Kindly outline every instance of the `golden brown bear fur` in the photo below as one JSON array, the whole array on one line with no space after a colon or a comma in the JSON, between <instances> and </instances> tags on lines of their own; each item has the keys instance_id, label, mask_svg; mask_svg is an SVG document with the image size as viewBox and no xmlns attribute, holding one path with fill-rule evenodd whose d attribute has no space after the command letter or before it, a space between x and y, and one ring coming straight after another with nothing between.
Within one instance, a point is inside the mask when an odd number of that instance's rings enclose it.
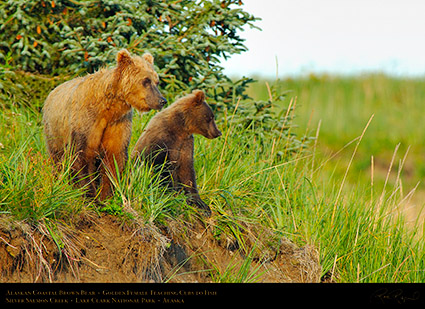
<instances>
[{"instance_id":1,"label":"golden brown bear fur","mask_svg":"<svg viewBox=\"0 0 425 309\"><path fill-rule=\"evenodd\" d=\"M93 175L97 170L96 162L102 161L99 167L101 186L100 199L106 198L111 192L111 184L107 174L116 175L115 161L121 172L127 160L132 124L132 107L143 113L152 109L159 109L167 102L157 88L159 80L153 66L153 57L149 54L145 54L141 57L130 55L128 51L124 49L117 53L117 66L111 69L103 69L93 74L71 80L60 85L51 92L44 103L43 114L44 131L49 154L55 162L62 162L66 149L71 149L76 156L72 167L81 185L86 185L90 182L90 194L95 194L96 188L93 181Z\"/></svg>"},{"instance_id":2,"label":"golden brown bear fur","mask_svg":"<svg viewBox=\"0 0 425 309\"><path fill-rule=\"evenodd\" d=\"M170 179L174 188L178 189L182 188L188 197L188 203L193 204L204 211L208 217L211 213L209 206L204 203L200 197L197 189L193 155L194 153L194 139L193 134L199 134L211 139L218 137L222 134L217 128L212 110L205 101L205 95L203 91L195 89L192 93L178 100L168 107L154 116L148 124L145 130L141 135L136 144L132 152L132 158L141 157L157 166L162 167L165 162L167 166L163 173L163 177Z\"/></svg>"}]
</instances>

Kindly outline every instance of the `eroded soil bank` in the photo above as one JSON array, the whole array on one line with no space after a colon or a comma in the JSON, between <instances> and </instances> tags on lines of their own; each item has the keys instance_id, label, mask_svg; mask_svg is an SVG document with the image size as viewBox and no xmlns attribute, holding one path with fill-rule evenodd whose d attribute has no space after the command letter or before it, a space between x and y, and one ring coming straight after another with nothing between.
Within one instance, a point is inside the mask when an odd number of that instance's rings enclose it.
<instances>
[{"instance_id":1,"label":"eroded soil bank","mask_svg":"<svg viewBox=\"0 0 425 309\"><path fill-rule=\"evenodd\" d=\"M214 222L204 222L198 219L191 222L171 221L162 228L125 223L117 218L109 215L84 214L75 220L74 224L56 226L55 234L47 225L40 224L35 228L23 223L19 224L12 224L3 217L0 226L0 260L1 282L124 282L128 283L141 282L319 282L321 271L317 249L312 246L298 247L287 239L280 239L272 244L259 240L258 234L263 235L268 232L254 227L247 227L243 242L228 237L224 239L216 236L213 228Z\"/></svg>"}]
</instances>

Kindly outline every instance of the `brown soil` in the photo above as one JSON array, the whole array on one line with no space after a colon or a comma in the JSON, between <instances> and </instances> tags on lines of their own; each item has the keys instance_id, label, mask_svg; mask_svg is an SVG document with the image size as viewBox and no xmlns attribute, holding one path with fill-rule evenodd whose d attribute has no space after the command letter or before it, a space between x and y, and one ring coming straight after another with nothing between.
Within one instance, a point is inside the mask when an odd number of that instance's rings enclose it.
<instances>
[{"instance_id":1,"label":"brown soil","mask_svg":"<svg viewBox=\"0 0 425 309\"><path fill-rule=\"evenodd\" d=\"M11 223L5 218L0 218L0 260L1 282L215 282L219 281L234 282L319 282L321 271L317 250L312 246L299 247L285 239L280 239L273 244L262 244L255 235L267 233L267 231L258 231L253 227L246 227L246 236L242 243L231 239L221 239L214 235L214 220L207 221L195 220L191 222L170 221L161 230L157 227L125 223L113 216L86 214L76 219L73 225L57 225L54 234L42 222L35 228L23 223Z\"/></svg>"}]
</instances>

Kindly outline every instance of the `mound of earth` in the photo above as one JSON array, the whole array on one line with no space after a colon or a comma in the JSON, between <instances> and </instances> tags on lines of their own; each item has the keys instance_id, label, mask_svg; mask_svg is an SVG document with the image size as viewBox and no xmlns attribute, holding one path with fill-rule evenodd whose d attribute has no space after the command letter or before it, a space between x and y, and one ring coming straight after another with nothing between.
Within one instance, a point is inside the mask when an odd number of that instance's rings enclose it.
<instances>
[{"instance_id":1,"label":"mound of earth","mask_svg":"<svg viewBox=\"0 0 425 309\"><path fill-rule=\"evenodd\" d=\"M78 218L73 225L57 225L55 229L49 228L49 224L40 223L36 228L25 224L12 224L4 217L0 223L0 260L1 282L121 282L125 283L142 282L312 282L319 282L321 271L317 250L312 246L298 247L287 239L281 239L275 244L262 244L255 235L268 231L258 231L253 227L246 227L246 236L244 241L218 238L214 231L214 221L195 220L191 222L170 221L162 228L125 223L115 217L108 215L85 214Z\"/></svg>"}]
</instances>

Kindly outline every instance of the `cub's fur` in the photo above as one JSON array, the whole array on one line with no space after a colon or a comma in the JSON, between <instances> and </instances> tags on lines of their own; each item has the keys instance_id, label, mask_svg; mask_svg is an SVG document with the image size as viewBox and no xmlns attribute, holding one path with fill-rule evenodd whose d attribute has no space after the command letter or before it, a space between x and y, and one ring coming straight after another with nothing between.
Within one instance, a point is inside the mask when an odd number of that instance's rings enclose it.
<instances>
[{"instance_id":1,"label":"cub's fur","mask_svg":"<svg viewBox=\"0 0 425 309\"><path fill-rule=\"evenodd\" d=\"M205 95L203 91L195 89L192 93L178 100L168 107L154 116L149 123L137 142L132 152L132 158L141 157L157 166L161 166L166 162L167 167L163 176L167 178L171 177L172 184L175 189L182 188L188 197L188 203L193 204L204 211L207 216L211 216L211 211L208 205L205 204L200 197L197 189L193 155L194 153L194 139L193 134L200 134L207 138L212 139L219 137L221 133L217 128L212 110L205 101Z\"/></svg>"}]
</instances>

